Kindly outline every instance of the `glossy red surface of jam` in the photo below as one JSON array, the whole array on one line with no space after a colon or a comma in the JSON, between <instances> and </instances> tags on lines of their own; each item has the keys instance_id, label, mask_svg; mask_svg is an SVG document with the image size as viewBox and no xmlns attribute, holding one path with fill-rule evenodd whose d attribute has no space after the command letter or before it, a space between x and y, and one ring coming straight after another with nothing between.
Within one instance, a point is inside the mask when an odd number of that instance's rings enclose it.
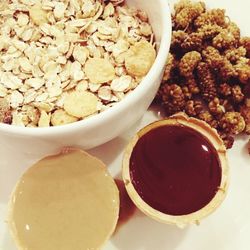
<instances>
[{"instance_id":1,"label":"glossy red surface of jam","mask_svg":"<svg viewBox=\"0 0 250 250\"><path fill-rule=\"evenodd\" d=\"M193 129L179 125L166 125L152 130L140 138L134 148L130 158L130 174L132 182L137 192L146 203L155 209L164 213L172 215L185 215L197 211L207 205L214 197L220 185L222 172L220 163L217 152L213 146L204 136Z\"/></svg>"}]
</instances>

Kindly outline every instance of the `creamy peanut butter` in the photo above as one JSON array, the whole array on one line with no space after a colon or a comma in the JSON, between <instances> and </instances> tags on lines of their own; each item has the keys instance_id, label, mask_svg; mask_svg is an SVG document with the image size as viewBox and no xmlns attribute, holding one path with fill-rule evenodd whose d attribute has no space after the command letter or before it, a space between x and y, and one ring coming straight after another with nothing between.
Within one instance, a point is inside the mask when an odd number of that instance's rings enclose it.
<instances>
[{"instance_id":1,"label":"creamy peanut butter","mask_svg":"<svg viewBox=\"0 0 250 250\"><path fill-rule=\"evenodd\" d=\"M22 177L18 183L11 197L9 220L11 230L19 249L26 250L92 250L99 249L114 231L117 222L119 210L119 193L114 181L108 173L104 164L99 160L80 150L73 150L63 154L46 157L31 167Z\"/></svg>"}]
</instances>

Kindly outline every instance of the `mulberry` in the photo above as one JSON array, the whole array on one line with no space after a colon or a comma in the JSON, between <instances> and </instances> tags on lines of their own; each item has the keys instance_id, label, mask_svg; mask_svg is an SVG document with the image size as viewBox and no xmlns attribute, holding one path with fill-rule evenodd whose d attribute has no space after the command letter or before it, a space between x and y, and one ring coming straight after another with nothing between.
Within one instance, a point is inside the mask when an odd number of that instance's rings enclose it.
<instances>
[{"instance_id":1,"label":"mulberry","mask_svg":"<svg viewBox=\"0 0 250 250\"><path fill-rule=\"evenodd\" d=\"M185 77L187 78L192 77L194 69L196 68L198 64L201 60L202 58L200 53L196 51L192 51L187 53L181 58L181 60L179 66L180 74Z\"/></svg>"},{"instance_id":2,"label":"mulberry","mask_svg":"<svg viewBox=\"0 0 250 250\"><path fill-rule=\"evenodd\" d=\"M230 62L230 61L225 58L222 60L222 64L220 69L219 70L220 75L222 79L222 80L226 81L232 78L236 78L238 76L238 72L237 71Z\"/></svg>"},{"instance_id":3,"label":"mulberry","mask_svg":"<svg viewBox=\"0 0 250 250\"><path fill-rule=\"evenodd\" d=\"M222 30L218 35L214 37L213 42L213 46L218 49L229 49L237 45L238 45L240 37L240 30L238 26L233 22L230 22L227 28Z\"/></svg>"},{"instance_id":4,"label":"mulberry","mask_svg":"<svg viewBox=\"0 0 250 250\"><path fill-rule=\"evenodd\" d=\"M206 62L209 64L210 68L214 70L219 72L222 79L223 80L227 80L229 79L237 76L237 72L231 63L227 59L223 57L217 49L211 46L209 46L201 52Z\"/></svg>"},{"instance_id":5,"label":"mulberry","mask_svg":"<svg viewBox=\"0 0 250 250\"><path fill-rule=\"evenodd\" d=\"M220 128L224 130L225 132L229 134L236 135L244 131L245 127L245 121L241 114L237 112L226 112L219 122L219 124Z\"/></svg>"},{"instance_id":6,"label":"mulberry","mask_svg":"<svg viewBox=\"0 0 250 250\"><path fill-rule=\"evenodd\" d=\"M187 101L187 102L185 106L185 111L188 115L192 116L196 116L200 114L203 110L203 106L201 101L194 100L191 100Z\"/></svg>"},{"instance_id":7,"label":"mulberry","mask_svg":"<svg viewBox=\"0 0 250 250\"><path fill-rule=\"evenodd\" d=\"M236 23L232 22L230 22L227 27L228 32L232 34L237 41L238 43L240 40L240 36L241 34L240 29Z\"/></svg>"},{"instance_id":8,"label":"mulberry","mask_svg":"<svg viewBox=\"0 0 250 250\"><path fill-rule=\"evenodd\" d=\"M247 57L250 58L250 37L242 37L240 40L240 44L246 49L247 53Z\"/></svg>"},{"instance_id":9,"label":"mulberry","mask_svg":"<svg viewBox=\"0 0 250 250\"><path fill-rule=\"evenodd\" d=\"M239 46L241 47L229 49L224 52L224 54L226 58L227 59L232 63L236 63L241 57L245 57L246 55L246 48L243 47L243 46Z\"/></svg>"},{"instance_id":10,"label":"mulberry","mask_svg":"<svg viewBox=\"0 0 250 250\"><path fill-rule=\"evenodd\" d=\"M211 10L201 14L202 15L198 16L194 22L194 25L198 28L208 24L216 24L222 27L224 27L226 26L226 22L225 11L224 9L213 9Z\"/></svg>"},{"instance_id":11,"label":"mulberry","mask_svg":"<svg viewBox=\"0 0 250 250\"><path fill-rule=\"evenodd\" d=\"M235 103L239 103L243 101L244 99L244 93L243 95L242 90L240 86L238 85L234 85L236 86L233 86L231 91L232 93L232 98Z\"/></svg>"},{"instance_id":12,"label":"mulberry","mask_svg":"<svg viewBox=\"0 0 250 250\"><path fill-rule=\"evenodd\" d=\"M190 78L186 79L186 84L190 92L190 93L194 94L198 94L200 91L199 87L195 78L193 77L188 77Z\"/></svg>"},{"instance_id":13,"label":"mulberry","mask_svg":"<svg viewBox=\"0 0 250 250\"><path fill-rule=\"evenodd\" d=\"M228 32L228 30L223 30L223 31L218 34L218 35L213 38L213 46L218 49L228 49L235 46L237 41L233 35L232 33Z\"/></svg>"},{"instance_id":14,"label":"mulberry","mask_svg":"<svg viewBox=\"0 0 250 250\"><path fill-rule=\"evenodd\" d=\"M171 115L183 110L185 105L185 97L182 91L181 87L176 84L172 84L170 85L164 85L161 89L161 94L163 107L164 107L167 114L167 115Z\"/></svg>"},{"instance_id":15,"label":"mulberry","mask_svg":"<svg viewBox=\"0 0 250 250\"><path fill-rule=\"evenodd\" d=\"M241 115L243 116L246 124L245 131L246 133L250 135L250 107L249 107L245 105L243 105L240 110Z\"/></svg>"},{"instance_id":16,"label":"mulberry","mask_svg":"<svg viewBox=\"0 0 250 250\"><path fill-rule=\"evenodd\" d=\"M183 95L184 93L185 100L190 100L192 98L192 94L188 87L187 86L183 86L182 89Z\"/></svg>"},{"instance_id":17,"label":"mulberry","mask_svg":"<svg viewBox=\"0 0 250 250\"><path fill-rule=\"evenodd\" d=\"M192 2L189 0L181 0L175 4L174 3L174 7L175 15L179 13L179 12L185 8L190 8L192 6Z\"/></svg>"},{"instance_id":18,"label":"mulberry","mask_svg":"<svg viewBox=\"0 0 250 250\"><path fill-rule=\"evenodd\" d=\"M175 23L176 27L180 29L184 29L188 27L193 21L196 18L202 13L205 11L205 5L203 2L191 3L191 4L186 1L185 0L183 5L180 4L177 8L177 6L175 7L176 11L175 18Z\"/></svg>"},{"instance_id":19,"label":"mulberry","mask_svg":"<svg viewBox=\"0 0 250 250\"><path fill-rule=\"evenodd\" d=\"M189 34L185 39L181 45L181 48L185 51L189 51L196 50L202 46L203 38L201 33L194 33L196 32Z\"/></svg>"},{"instance_id":20,"label":"mulberry","mask_svg":"<svg viewBox=\"0 0 250 250\"><path fill-rule=\"evenodd\" d=\"M168 56L167 61L165 67L163 78L164 81L168 81L170 79L171 75L172 69L177 66L177 62L174 56L172 55L174 54L169 53Z\"/></svg>"},{"instance_id":21,"label":"mulberry","mask_svg":"<svg viewBox=\"0 0 250 250\"><path fill-rule=\"evenodd\" d=\"M198 116L198 118L204 121L210 125L211 127L216 128L217 128L218 124L218 122L217 121L209 111L203 111L205 112L201 112Z\"/></svg>"},{"instance_id":22,"label":"mulberry","mask_svg":"<svg viewBox=\"0 0 250 250\"><path fill-rule=\"evenodd\" d=\"M204 58L205 62L207 62L210 67L214 70L220 70L220 69L223 65L223 57L221 56L219 51L215 48L211 46L209 46L201 52Z\"/></svg>"},{"instance_id":23,"label":"mulberry","mask_svg":"<svg viewBox=\"0 0 250 250\"><path fill-rule=\"evenodd\" d=\"M212 100L217 96L217 92L215 78L211 71L209 65L203 62L200 62L197 68L197 75L200 82L199 83L201 91L202 97L208 102Z\"/></svg>"},{"instance_id":24,"label":"mulberry","mask_svg":"<svg viewBox=\"0 0 250 250\"><path fill-rule=\"evenodd\" d=\"M220 99L220 103L224 108L226 113L227 112L231 112L235 110L234 106L233 105L229 99Z\"/></svg>"},{"instance_id":25,"label":"mulberry","mask_svg":"<svg viewBox=\"0 0 250 250\"><path fill-rule=\"evenodd\" d=\"M180 49L182 44L188 35L187 33L181 30L177 30L179 31L173 31L172 33L171 46L171 50L176 49Z\"/></svg>"},{"instance_id":26,"label":"mulberry","mask_svg":"<svg viewBox=\"0 0 250 250\"><path fill-rule=\"evenodd\" d=\"M231 135L223 131L218 131L220 136L223 141L226 148L228 149L232 148L232 147L234 143L234 139L233 135Z\"/></svg>"},{"instance_id":27,"label":"mulberry","mask_svg":"<svg viewBox=\"0 0 250 250\"><path fill-rule=\"evenodd\" d=\"M238 74L239 79L241 82L242 83L246 84L250 82L250 59L242 57L237 61L237 65L236 63L235 68Z\"/></svg>"},{"instance_id":28,"label":"mulberry","mask_svg":"<svg viewBox=\"0 0 250 250\"><path fill-rule=\"evenodd\" d=\"M220 33L223 29L222 27L216 24L207 24L203 26L198 29L197 32L201 35L203 39L209 39L214 37Z\"/></svg>"},{"instance_id":29,"label":"mulberry","mask_svg":"<svg viewBox=\"0 0 250 250\"><path fill-rule=\"evenodd\" d=\"M224 97L226 97L230 96L232 92L231 91L231 86L229 84L225 83L221 84L220 84L218 88L218 93Z\"/></svg>"},{"instance_id":30,"label":"mulberry","mask_svg":"<svg viewBox=\"0 0 250 250\"><path fill-rule=\"evenodd\" d=\"M216 116L217 117L223 115L224 112L225 114L225 110L224 108L220 103L220 101L217 97L215 98L211 101L209 102L208 107L211 113L212 114Z\"/></svg>"}]
</instances>

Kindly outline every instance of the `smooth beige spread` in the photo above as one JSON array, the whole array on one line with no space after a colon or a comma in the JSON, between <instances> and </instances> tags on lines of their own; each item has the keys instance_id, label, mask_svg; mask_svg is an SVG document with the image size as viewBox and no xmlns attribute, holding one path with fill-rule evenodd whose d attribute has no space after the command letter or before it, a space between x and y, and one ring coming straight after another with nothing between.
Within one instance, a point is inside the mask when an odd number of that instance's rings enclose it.
<instances>
[{"instance_id":1,"label":"smooth beige spread","mask_svg":"<svg viewBox=\"0 0 250 250\"><path fill-rule=\"evenodd\" d=\"M70 152L48 157L43 159L30 168L23 176L17 185L10 202L10 226L13 235L18 244L18 249L27 250L92 250L99 249L114 231L117 222L119 210L119 192L112 178L108 173L104 164L97 159L80 150L71 150Z\"/></svg>"}]
</instances>

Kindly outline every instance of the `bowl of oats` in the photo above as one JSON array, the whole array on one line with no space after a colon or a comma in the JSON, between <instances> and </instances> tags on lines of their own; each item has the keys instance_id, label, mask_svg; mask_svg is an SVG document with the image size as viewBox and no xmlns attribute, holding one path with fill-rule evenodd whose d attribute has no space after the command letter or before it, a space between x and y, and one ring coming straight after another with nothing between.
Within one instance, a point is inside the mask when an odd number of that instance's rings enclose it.
<instances>
[{"instance_id":1,"label":"bowl of oats","mask_svg":"<svg viewBox=\"0 0 250 250\"><path fill-rule=\"evenodd\" d=\"M50 0L29 1L25 0L4 1L0 5L0 132L3 139L10 143L32 145L32 149L45 148L46 151L60 146L71 145L79 145L85 148L90 148L106 142L119 135L140 118L147 109L157 92L170 45L171 31L171 20L169 8L167 1L161 0L156 1L130 0L68 0L62 1Z\"/></svg>"}]
</instances>

